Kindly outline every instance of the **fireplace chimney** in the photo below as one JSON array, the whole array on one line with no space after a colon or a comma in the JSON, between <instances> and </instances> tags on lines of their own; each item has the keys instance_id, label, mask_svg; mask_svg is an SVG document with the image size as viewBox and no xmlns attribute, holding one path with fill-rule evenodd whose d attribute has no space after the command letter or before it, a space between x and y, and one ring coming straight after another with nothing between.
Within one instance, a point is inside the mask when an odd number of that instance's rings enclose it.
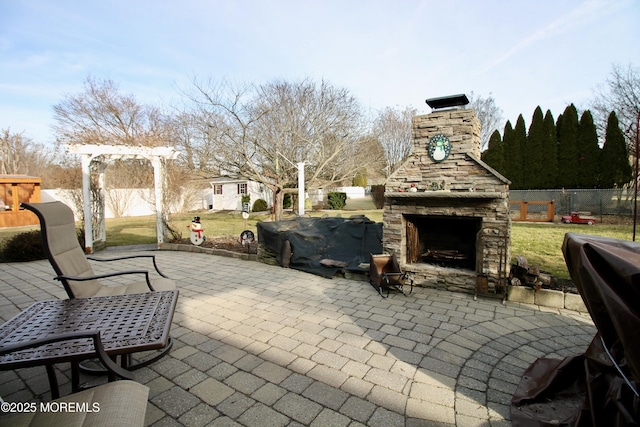
<instances>
[{"instance_id":1,"label":"fireplace chimney","mask_svg":"<svg viewBox=\"0 0 640 427\"><path fill-rule=\"evenodd\" d=\"M451 109L462 109L469 104L469 100L465 94L456 95L434 98L427 99L426 102L433 112L439 111L443 111Z\"/></svg>"}]
</instances>

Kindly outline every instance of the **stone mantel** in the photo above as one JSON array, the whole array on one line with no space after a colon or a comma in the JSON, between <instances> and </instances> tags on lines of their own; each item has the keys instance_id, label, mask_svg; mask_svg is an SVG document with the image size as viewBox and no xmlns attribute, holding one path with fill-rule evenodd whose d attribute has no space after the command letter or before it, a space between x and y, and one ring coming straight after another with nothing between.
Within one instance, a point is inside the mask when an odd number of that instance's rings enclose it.
<instances>
[{"instance_id":1,"label":"stone mantel","mask_svg":"<svg viewBox=\"0 0 640 427\"><path fill-rule=\"evenodd\" d=\"M385 198L398 199L402 198L405 199L463 199L467 200L478 199L497 199L504 198L506 194L499 192L470 192L434 191L424 191L420 192L385 192Z\"/></svg>"}]
</instances>

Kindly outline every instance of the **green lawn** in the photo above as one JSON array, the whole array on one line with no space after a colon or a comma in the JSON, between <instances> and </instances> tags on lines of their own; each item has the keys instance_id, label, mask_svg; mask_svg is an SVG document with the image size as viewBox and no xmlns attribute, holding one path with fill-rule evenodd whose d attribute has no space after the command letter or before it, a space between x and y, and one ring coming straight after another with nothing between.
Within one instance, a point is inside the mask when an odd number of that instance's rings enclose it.
<instances>
[{"instance_id":1,"label":"green lawn","mask_svg":"<svg viewBox=\"0 0 640 427\"><path fill-rule=\"evenodd\" d=\"M542 269L558 277L569 278L561 251L561 246L566 232L589 234L631 240L632 236L632 227L630 223L624 225L610 224L604 222L592 226L542 223L512 223L511 259L521 255L525 256L531 265L540 265ZM195 215L199 215L207 236L239 236L244 229L256 230L257 222L273 220L269 214L251 214L248 220L244 220L239 212L202 212L194 213L172 214L169 221L172 228L186 238L190 235L187 227ZM106 220L107 232L107 245L115 246L156 243L156 229L155 216L144 216L112 219ZM318 217L323 215L347 217L362 214L377 222L382 221L382 210L375 210L371 202L362 199L357 201L348 201L344 211L313 211L306 214ZM9 237L37 227L22 227L17 229L0 229L0 244ZM293 218L293 214L288 214L285 218Z\"/></svg>"},{"instance_id":2,"label":"green lawn","mask_svg":"<svg viewBox=\"0 0 640 427\"><path fill-rule=\"evenodd\" d=\"M521 254L527 258L529 265L540 265L541 269L545 270L558 277L569 278L561 249L565 234L569 232L602 236L628 240L632 240L632 225L597 224L591 225L536 223L512 223L512 231L511 254L513 260Z\"/></svg>"}]
</instances>

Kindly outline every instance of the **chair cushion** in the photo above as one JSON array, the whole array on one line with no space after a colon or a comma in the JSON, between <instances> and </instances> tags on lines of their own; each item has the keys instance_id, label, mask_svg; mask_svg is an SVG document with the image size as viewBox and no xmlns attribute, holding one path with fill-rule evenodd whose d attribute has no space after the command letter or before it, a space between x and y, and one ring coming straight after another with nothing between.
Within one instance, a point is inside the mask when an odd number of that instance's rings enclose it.
<instances>
[{"instance_id":1,"label":"chair cushion","mask_svg":"<svg viewBox=\"0 0 640 427\"><path fill-rule=\"evenodd\" d=\"M151 282L152 286L155 291L166 291L175 290L176 286L175 281L172 280L167 278L158 278L156 279L152 279Z\"/></svg>"},{"instance_id":2,"label":"chair cushion","mask_svg":"<svg viewBox=\"0 0 640 427\"><path fill-rule=\"evenodd\" d=\"M4 418L0 418L0 424L15 426L45 427L54 426L79 427L83 426L102 427L117 427L144 426L149 388L134 381L123 380L109 383L42 404L43 406L49 405L50 411L46 412L40 412L41 404L37 405L38 411L33 413L21 413ZM67 410L63 411L58 404L63 402L73 404L77 411ZM79 408L89 408L95 412L80 411Z\"/></svg>"}]
</instances>

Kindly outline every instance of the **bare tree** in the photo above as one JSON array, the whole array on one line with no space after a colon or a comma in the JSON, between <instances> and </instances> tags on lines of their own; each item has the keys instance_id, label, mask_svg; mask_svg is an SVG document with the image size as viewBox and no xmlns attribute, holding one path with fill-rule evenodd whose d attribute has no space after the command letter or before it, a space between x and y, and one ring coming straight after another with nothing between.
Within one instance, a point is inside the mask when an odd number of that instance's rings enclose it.
<instances>
[{"instance_id":1,"label":"bare tree","mask_svg":"<svg viewBox=\"0 0 640 427\"><path fill-rule=\"evenodd\" d=\"M493 132L503 126L503 115L502 111L497 105L494 99L490 92L489 97L476 96L473 91L469 93L470 108L474 109L475 113L479 120L481 125L481 151L485 150L488 147L489 141Z\"/></svg>"},{"instance_id":2,"label":"bare tree","mask_svg":"<svg viewBox=\"0 0 640 427\"><path fill-rule=\"evenodd\" d=\"M53 107L55 123L53 126L58 144L82 144L148 146L172 145L172 134L169 120L165 118L158 108L138 103L133 95L122 94L115 83L110 80L100 81L89 77L85 82L83 91L77 94L67 94L61 102ZM113 173L107 176L107 182L109 187L130 188L148 187L154 181L147 161L138 159L122 159L112 163L109 168Z\"/></svg>"},{"instance_id":3,"label":"bare tree","mask_svg":"<svg viewBox=\"0 0 640 427\"><path fill-rule=\"evenodd\" d=\"M138 146L145 146L149 147L173 145L171 126L172 122L157 108L153 106L140 104L132 95L122 94L112 80L97 80L90 77L85 82L83 91L76 94L67 94L61 102L53 107L55 122L53 128L56 134L58 144L98 144ZM152 180L152 175L149 161L145 159L121 159L108 166L115 174L106 174L106 178L111 185L121 188L131 188L150 187ZM100 207L104 204L97 198L102 194L96 188L95 170L91 176L92 199L91 203ZM167 201L170 193L180 188L162 188ZM167 223L168 212L166 204L162 216ZM147 202L155 203L152 195ZM172 162L167 162L167 166L171 167ZM92 212L102 212L93 208Z\"/></svg>"},{"instance_id":4,"label":"bare tree","mask_svg":"<svg viewBox=\"0 0 640 427\"><path fill-rule=\"evenodd\" d=\"M42 172L46 169L52 155L48 149L42 145L38 144L27 138L21 133L12 133L10 128L0 130L0 174L20 174L41 176Z\"/></svg>"},{"instance_id":5,"label":"bare tree","mask_svg":"<svg viewBox=\"0 0 640 427\"><path fill-rule=\"evenodd\" d=\"M604 135L604 131L610 112L615 111L619 121L621 129L625 135L629 147L635 142L638 123L638 117L640 117L640 69L631 65L624 67L620 65L614 65L611 72L604 85L600 86L594 91L595 99L593 100L591 109L594 113L596 122L601 135Z\"/></svg>"},{"instance_id":6,"label":"bare tree","mask_svg":"<svg viewBox=\"0 0 640 427\"><path fill-rule=\"evenodd\" d=\"M154 179L153 170L148 159L135 158L131 159L126 158L124 159L113 159L106 165L105 174L105 186L108 188L150 188L154 186Z\"/></svg>"},{"instance_id":7,"label":"bare tree","mask_svg":"<svg viewBox=\"0 0 640 427\"><path fill-rule=\"evenodd\" d=\"M379 112L373 124L373 134L379 141L383 150L386 163L385 172L385 176L388 176L396 170L411 153L413 146L412 119L416 114L416 109L408 106L404 110L388 107Z\"/></svg>"},{"instance_id":8,"label":"bare tree","mask_svg":"<svg viewBox=\"0 0 640 427\"><path fill-rule=\"evenodd\" d=\"M74 156L66 154L59 159L55 164L50 165L45 172L46 178L43 175L43 187L48 188L73 189L80 189L82 185L82 173L78 159Z\"/></svg>"},{"instance_id":9,"label":"bare tree","mask_svg":"<svg viewBox=\"0 0 640 427\"><path fill-rule=\"evenodd\" d=\"M114 217L119 218L123 217L133 204L134 200L134 194L128 189L116 188L112 188L105 192L105 201L106 205L110 210L114 216Z\"/></svg>"},{"instance_id":10,"label":"bare tree","mask_svg":"<svg viewBox=\"0 0 640 427\"><path fill-rule=\"evenodd\" d=\"M53 128L60 143L86 144L136 145L149 146L166 145L169 137L165 120L159 109L138 103L134 96L120 93L116 84L110 80L99 81L90 77L85 80L83 92L76 94L67 94L61 102L53 107L55 123Z\"/></svg>"},{"instance_id":11,"label":"bare tree","mask_svg":"<svg viewBox=\"0 0 640 427\"><path fill-rule=\"evenodd\" d=\"M359 166L366 165L366 153L359 149L362 132L361 110L358 103L346 89L337 88L324 81L316 83L308 79L298 82L276 81L259 86L239 86L226 82L216 84L210 81L206 84L194 81L194 92L186 95L194 102L209 139L215 143L215 156L223 171L234 173L263 184L272 190L274 195L274 211L276 219L281 219L284 193L297 191L298 164L305 163L306 188L318 188L351 179Z\"/></svg>"},{"instance_id":12,"label":"bare tree","mask_svg":"<svg viewBox=\"0 0 640 427\"><path fill-rule=\"evenodd\" d=\"M207 179L221 174L220 165L220 160L217 151L215 139L212 136L211 127L207 124L218 121L211 117L205 116L207 120L202 120L202 115L198 112L179 112L172 120L170 128L173 133L172 139L176 142L176 147L180 150L181 154L177 160L177 164L186 170L194 177Z\"/></svg>"}]
</instances>

